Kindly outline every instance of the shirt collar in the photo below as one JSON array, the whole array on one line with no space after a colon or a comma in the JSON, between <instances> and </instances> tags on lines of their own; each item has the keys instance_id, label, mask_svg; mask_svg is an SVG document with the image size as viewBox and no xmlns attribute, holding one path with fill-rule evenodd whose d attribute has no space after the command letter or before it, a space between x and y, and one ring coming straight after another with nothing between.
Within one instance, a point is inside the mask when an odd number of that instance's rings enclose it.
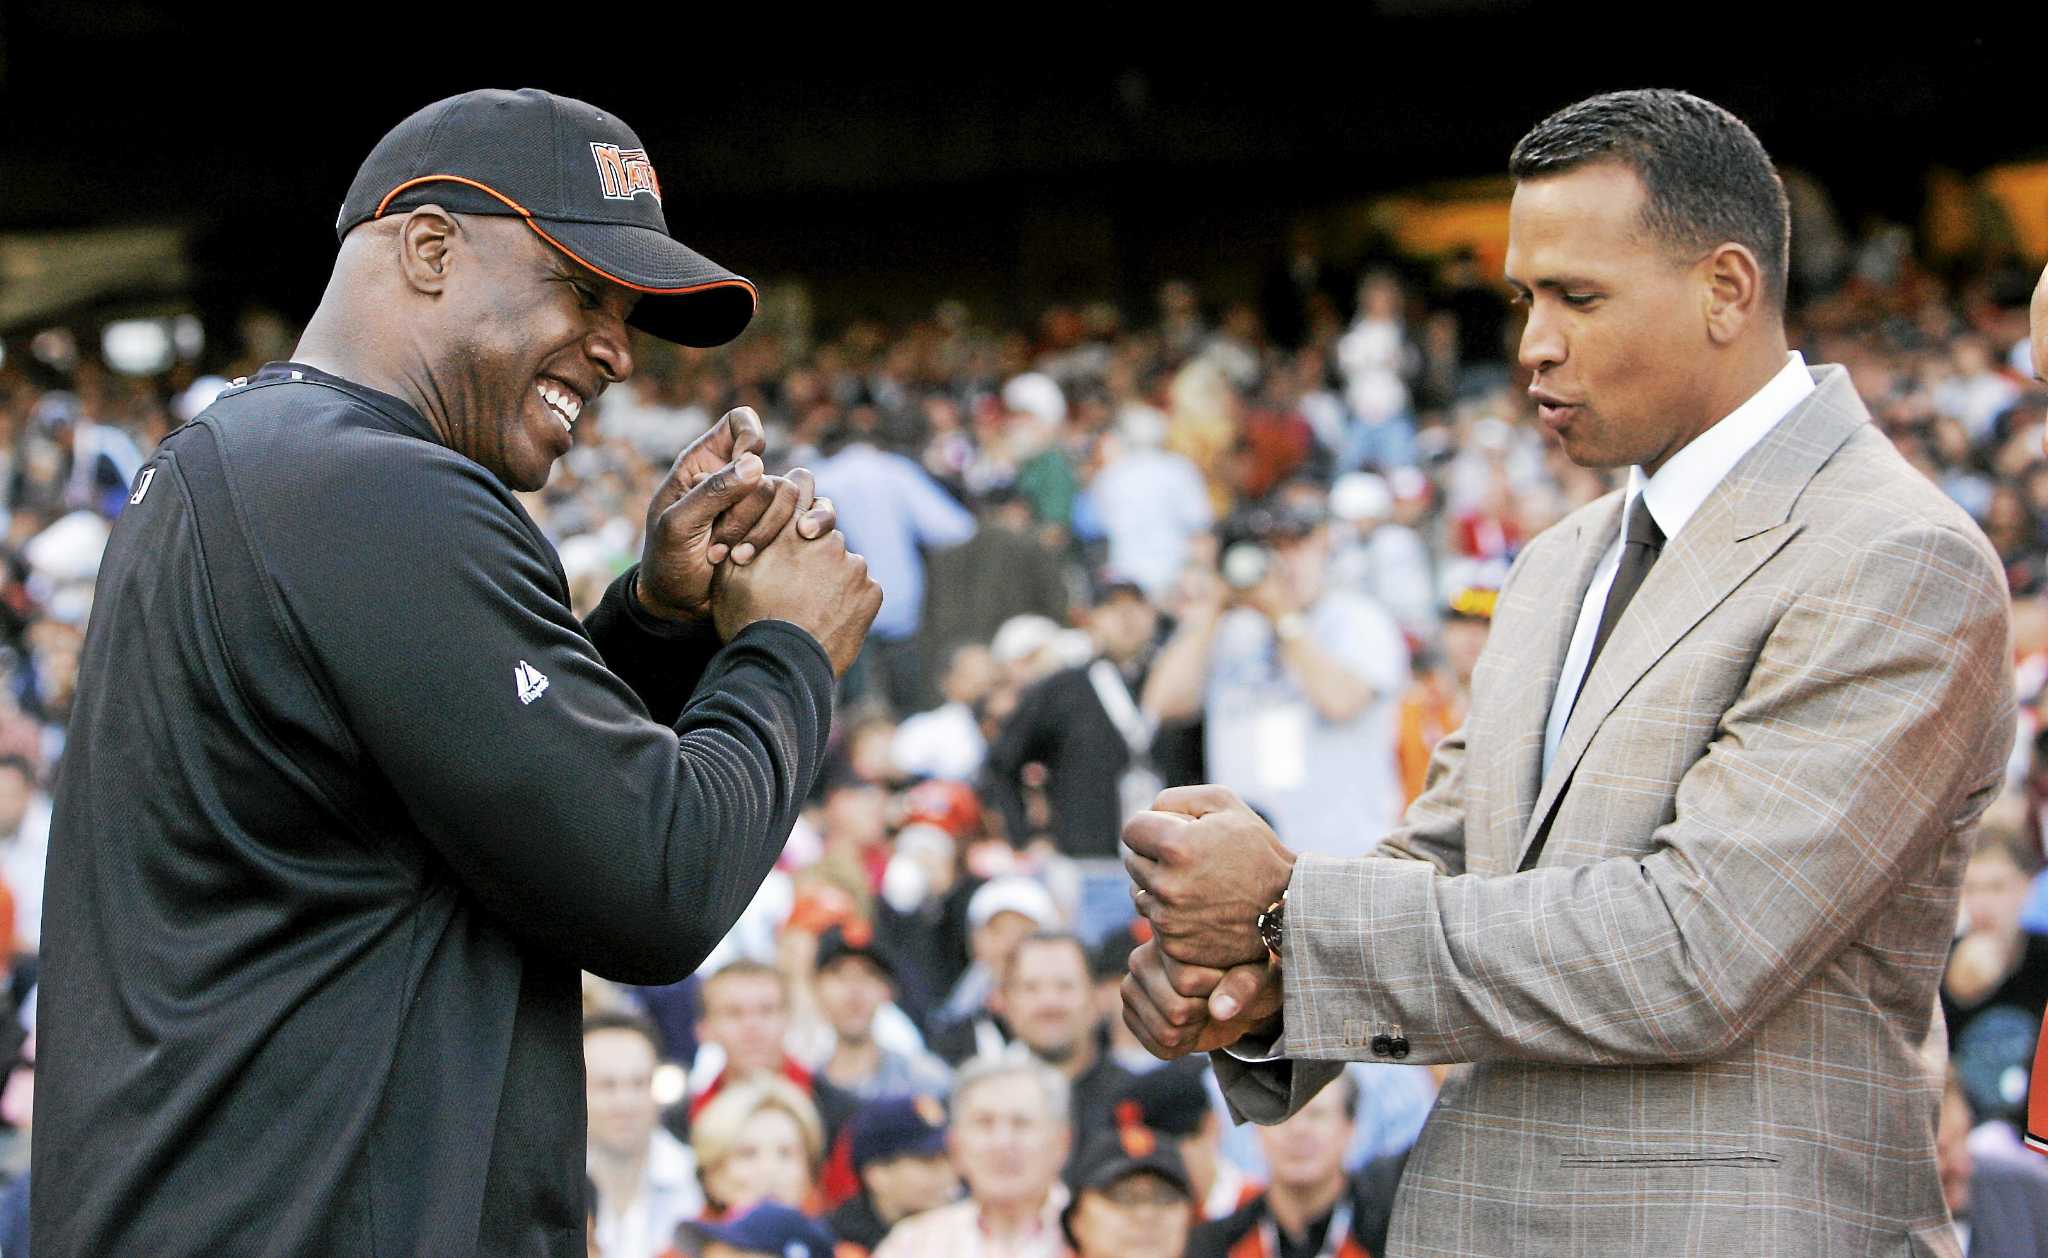
<instances>
[{"instance_id":1,"label":"shirt collar","mask_svg":"<svg viewBox=\"0 0 2048 1258\"><path fill-rule=\"evenodd\" d=\"M1646 476L1639 466L1630 468L1627 499L1631 511L1640 499L1667 540L1675 537L1734 466L1817 387L1799 351L1791 351L1784 367L1737 408L1676 452L1654 475Z\"/></svg>"}]
</instances>

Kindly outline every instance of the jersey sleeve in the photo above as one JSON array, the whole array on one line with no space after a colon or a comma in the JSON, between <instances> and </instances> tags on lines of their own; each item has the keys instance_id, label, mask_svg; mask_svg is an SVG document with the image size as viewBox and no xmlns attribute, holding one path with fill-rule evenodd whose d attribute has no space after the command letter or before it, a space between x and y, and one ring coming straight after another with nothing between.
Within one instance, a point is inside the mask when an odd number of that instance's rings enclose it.
<instances>
[{"instance_id":1,"label":"jersey sleeve","mask_svg":"<svg viewBox=\"0 0 2048 1258\"><path fill-rule=\"evenodd\" d=\"M709 620L679 623L654 616L641 606L635 594L636 564L616 579L582 625L605 663L641 700L655 721L673 725L722 644Z\"/></svg>"},{"instance_id":2,"label":"jersey sleeve","mask_svg":"<svg viewBox=\"0 0 2048 1258\"><path fill-rule=\"evenodd\" d=\"M251 508L258 544L308 654L367 763L386 779L457 883L524 938L604 977L653 985L684 978L731 927L773 865L820 768L834 681L825 652L810 634L783 621L754 624L712 655L702 636L673 643L677 659L663 671L659 642L620 605L594 615L594 635L572 616L558 564L530 524L480 466L410 441L400 453L354 469L348 493L311 486L290 504Z\"/></svg>"}]
</instances>

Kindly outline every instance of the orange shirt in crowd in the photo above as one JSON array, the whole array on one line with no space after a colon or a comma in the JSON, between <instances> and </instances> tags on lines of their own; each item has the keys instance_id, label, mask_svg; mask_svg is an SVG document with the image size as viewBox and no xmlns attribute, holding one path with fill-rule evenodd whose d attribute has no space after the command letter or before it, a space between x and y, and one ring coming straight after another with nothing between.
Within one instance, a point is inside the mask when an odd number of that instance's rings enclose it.
<instances>
[{"instance_id":1,"label":"orange shirt in crowd","mask_svg":"<svg viewBox=\"0 0 2048 1258\"><path fill-rule=\"evenodd\" d=\"M1399 705L1396 750L1405 803L1411 803L1423 792L1433 748L1450 732L1460 727L1465 717L1465 699L1445 688L1433 675L1416 681Z\"/></svg>"}]
</instances>

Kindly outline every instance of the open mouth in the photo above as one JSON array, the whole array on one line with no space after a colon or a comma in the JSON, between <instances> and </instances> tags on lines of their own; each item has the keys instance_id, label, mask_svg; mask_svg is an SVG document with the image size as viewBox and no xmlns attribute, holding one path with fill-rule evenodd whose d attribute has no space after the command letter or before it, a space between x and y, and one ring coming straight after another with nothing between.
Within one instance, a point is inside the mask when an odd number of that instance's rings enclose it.
<instances>
[{"instance_id":1,"label":"open mouth","mask_svg":"<svg viewBox=\"0 0 2048 1258\"><path fill-rule=\"evenodd\" d=\"M535 391L566 430L572 430L580 414L583 404L582 399L575 391L547 378L538 378L535 382Z\"/></svg>"}]
</instances>

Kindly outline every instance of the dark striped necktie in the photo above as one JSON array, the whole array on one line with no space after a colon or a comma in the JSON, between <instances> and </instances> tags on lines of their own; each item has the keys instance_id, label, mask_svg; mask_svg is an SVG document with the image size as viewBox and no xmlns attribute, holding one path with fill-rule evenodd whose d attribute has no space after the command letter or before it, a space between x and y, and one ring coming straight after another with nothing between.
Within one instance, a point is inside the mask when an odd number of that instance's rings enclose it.
<instances>
[{"instance_id":1,"label":"dark striped necktie","mask_svg":"<svg viewBox=\"0 0 2048 1258\"><path fill-rule=\"evenodd\" d=\"M1595 662L1627 606L1643 583L1661 551L1665 538L1639 495L1631 502L1621 557L1601 615L1586 666L1573 699L1573 710L1591 678Z\"/></svg>"}]
</instances>

